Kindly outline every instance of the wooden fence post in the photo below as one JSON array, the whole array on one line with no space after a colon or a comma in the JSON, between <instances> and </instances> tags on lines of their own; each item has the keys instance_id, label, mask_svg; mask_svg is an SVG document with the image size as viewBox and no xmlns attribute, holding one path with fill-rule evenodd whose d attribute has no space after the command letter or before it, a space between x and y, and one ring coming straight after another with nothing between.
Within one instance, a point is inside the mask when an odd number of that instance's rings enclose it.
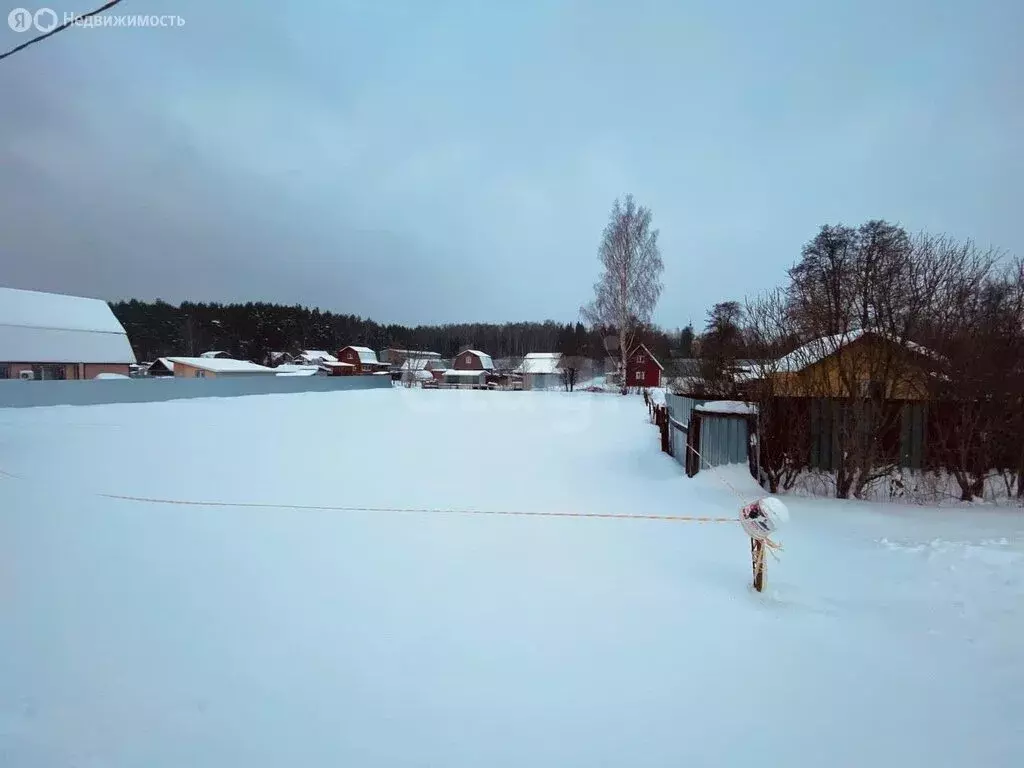
<instances>
[{"instance_id":1,"label":"wooden fence post","mask_svg":"<svg viewBox=\"0 0 1024 768\"><path fill-rule=\"evenodd\" d=\"M751 538L752 569L753 571L753 587L758 592L763 592L766 560L765 562L765 545L763 541Z\"/></svg>"}]
</instances>

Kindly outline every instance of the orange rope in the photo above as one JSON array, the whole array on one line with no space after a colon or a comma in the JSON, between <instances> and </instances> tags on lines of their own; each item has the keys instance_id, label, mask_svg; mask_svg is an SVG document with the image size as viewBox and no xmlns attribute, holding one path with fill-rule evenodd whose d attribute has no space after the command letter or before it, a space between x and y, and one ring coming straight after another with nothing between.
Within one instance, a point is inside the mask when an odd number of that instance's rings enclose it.
<instances>
[{"instance_id":1,"label":"orange rope","mask_svg":"<svg viewBox=\"0 0 1024 768\"><path fill-rule=\"evenodd\" d=\"M609 519L709 523L737 523L738 519L704 516L666 515L553 511L497 510L399 507L387 507L324 505L310 505L252 502L199 501L105 493L89 494L102 498L114 500L153 504L227 508L250 508L309 511L439 514L577 518ZM0 475L17 480L28 479L0 469Z\"/></svg>"},{"instance_id":2,"label":"orange rope","mask_svg":"<svg viewBox=\"0 0 1024 768\"><path fill-rule=\"evenodd\" d=\"M102 493L97 493L101 497L116 500L155 504L215 507L277 509L307 511L380 512L401 513L547 517L613 519L713 523L737 523L738 519L703 516L664 515L615 513L593 513L581 512L465 509L321 505L306 505L252 502L228 502L181 500Z\"/></svg>"}]
</instances>

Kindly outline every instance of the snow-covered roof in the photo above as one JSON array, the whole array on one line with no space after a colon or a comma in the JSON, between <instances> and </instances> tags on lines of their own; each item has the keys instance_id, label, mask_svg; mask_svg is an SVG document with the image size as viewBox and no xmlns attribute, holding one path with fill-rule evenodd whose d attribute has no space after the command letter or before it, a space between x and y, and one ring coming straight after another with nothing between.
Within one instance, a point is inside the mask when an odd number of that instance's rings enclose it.
<instances>
[{"instance_id":1,"label":"snow-covered roof","mask_svg":"<svg viewBox=\"0 0 1024 768\"><path fill-rule=\"evenodd\" d=\"M98 363L133 364L136 360L124 329L104 300L0 287L0 361L35 363Z\"/></svg>"},{"instance_id":2,"label":"snow-covered roof","mask_svg":"<svg viewBox=\"0 0 1024 768\"><path fill-rule=\"evenodd\" d=\"M757 413L757 406L753 404L737 401L712 401L697 406L693 409L703 413L723 415L749 415Z\"/></svg>"},{"instance_id":3,"label":"snow-covered roof","mask_svg":"<svg viewBox=\"0 0 1024 768\"><path fill-rule=\"evenodd\" d=\"M282 366L275 369L277 376L294 377L316 376L318 372L318 368L314 367L300 367L296 370L279 371Z\"/></svg>"},{"instance_id":4,"label":"snow-covered roof","mask_svg":"<svg viewBox=\"0 0 1024 768\"><path fill-rule=\"evenodd\" d=\"M485 375L485 370L472 370L450 369L444 370L444 376L459 377L479 377Z\"/></svg>"},{"instance_id":5,"label":"snow-covered roof","mask_svg":"<svg viewBox=\"0 0 1024 768\"><path fill-rule=\"evenodd\" d=\"M298 358L304 361L313 363L321 361L336 362L337 358L333 355L323 350L304 350L299 353Z\"/></svg>"},{"instance_id":6,"label":"snow-covered roof","mask_svg":"<svg viewBox=\"0 0 1024 768\"><path fill-rule=\"evenodd\" d=\"M227 353L223 351L209 351L201 353L200 357L205 358L217 358L226 357Z\"/></svg>"},{"instance_id":7,"label":"snow-covered roof","mask_svg":"<svg viewBox=\"0 0 1024 768\"><path fill-rule=\"evenodd\" d=\"M441 355L437 352L421 350L412 350L393 348L389 348L384 351L391 353L395 353L407 357L423 357L427 358L440 359Z\"/></svg>"},{"instance_id":8,"label":"snow-covered roof","mask_svg":"<svg viewBox=\"0 0 1024 768\"><path fill-rule=\"evenodd\" d=\"M155 362L158 362L165 367L168 371L173 372L174 368L174 364L169 358L165 357L161 357ZM152 365L149 367L152 368Z\"/></svg>"},{"instance_id":9,"label":"snow-covered roof","mask_svg":"<svg viewBox=\"0 0 1024 768\"><path fill-rule=\"evenodd\" d=\"M318 365L325 368L352 368L356 367L353 364L345 362L334 360L336 361L321 361Z\"/></svg>"},{"instance_id":10,"label":"snow-covered roof","mask_svg":"<svg viewBox=\"0 0 1024 768\"><path fill-rule=\"evenodd\" d=\"M528 353L525 357L520 365L515 370L520 373L529 374L553 374L558 372L558 366L563 356L559 353Z\"/></svg>"},{"instance_id":11,"label":"snow-covered roof","mask_svg":"<svg viewBox=\"0 0 1024 768\"><path fill-rule=\"evenodd\" d=\"M350 349L356 352L362 364L380 364L375 351L367 347L351 345L345 348Z\"/></svg>"},{"instance_id":12,"label":"snow-covered roof","mask_svg":"<svg viewBox=\"0 0 1024 768\"><path fill-rule=\"evenodd\" d=\"M866 335L887 338L897 344L901 343L908 349L921 355L934 358L938 357L933 351L912 341L899 341L883 333L857 329L812 340L777 361L773 366L769 362L768 366L780 372L796 373L836 353L844 347Z\"/></svg>"},{"instance_id":13,"label":"snow-covered roof","mask_svg":"<svg viewBox=\"0 0 1024 768\"><path fill-rule=\"evenodd\" d=\"M413 380L433 380L434 377L430 371L421 369L419 370L407 371L404 376Z\"/></svg>"},{"instance_id":14,"label":"snow-covered roof","mask_svg":"<svg viewBox=\"0 0 1024 768\"><path fill-rule=\"evenodd\" d=\"M476 350L469 349L463 351L460 355L468 353L472 354L480 359L483 369L488 370L494 370L494 365L491 356L483 352Z\"/></svg>"},{"instance_id":15,"label":"snow-covered roof","mask_svg":"<svg viewBox=\"0 0 1024 768\"><path fill-rule=\"evenodd\" d=\"M308 371L315 373L318 369L318 365L309 365L293 363L277 365L274 369L279 375L284 374L298 373Z\"/></svg>"},{"instance_id":16,"label":"snow-covered roof","mask_svg":"<svg viewBox=\"0 0 1024 768\"><path fill-rule=\"evenodd\" d=\"M441 367L441 362L439 358L408 358L400 365L400 370L405 371L422 371L437 367Z\"/></svg>"},{"instance_id":17,"label":"snow-covered roof","mask_svg":"<svg viewBox=\"0 0 1024 768\"><path fill-rule=\"evenodd\" d=\"M248 361L236 360L228 358L178 357L167 358L173 363L186 365L210 372L227 374L236 373L264 373L271 374L275 373L275 369L253 363Z\"/></svg>"}]
</instances>

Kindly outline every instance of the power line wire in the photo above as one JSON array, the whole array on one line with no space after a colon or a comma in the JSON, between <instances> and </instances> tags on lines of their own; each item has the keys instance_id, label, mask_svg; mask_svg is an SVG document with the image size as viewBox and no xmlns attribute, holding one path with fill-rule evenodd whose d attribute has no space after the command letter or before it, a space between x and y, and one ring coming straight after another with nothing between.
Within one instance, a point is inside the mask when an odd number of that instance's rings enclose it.
<instances>
[{"instance_id":1,"label":"power line wire","mask_svg":"<svg viewBox=\"0 0 1024 768\"><path fill-rule=\"evenodd\" d=\"M84 19L98 15L122 2L122 0L110 0L102 6L92 11L80 15L55 27L49 31L27 41L7 51L0 55L0 60L4 59L69 27Z\"/></svg>"}]
</instances>

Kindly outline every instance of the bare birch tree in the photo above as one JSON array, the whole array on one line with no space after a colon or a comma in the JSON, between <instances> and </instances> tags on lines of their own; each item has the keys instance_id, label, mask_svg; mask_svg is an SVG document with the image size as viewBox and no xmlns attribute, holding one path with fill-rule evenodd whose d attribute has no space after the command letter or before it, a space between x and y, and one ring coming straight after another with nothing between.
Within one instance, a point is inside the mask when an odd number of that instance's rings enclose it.
<instances>
[{"instance_id":1,"label":"bare birch tree","mask_svg":"<svg viewBox=\"0 0 1024 768\"><path fill-rule=\"evenodd\" d=\"M623 202L616 200L603 234L598 254L603 270L594 287L595 296L592 302L581 308L582 317L594 327L614 327L618 338L620 357L620 383L624 393L627 388L624 380L626 360L636 340L637 329L650 321L663 287L661 280L663 264L658 243L659 230L652 228L652 214L649 208L637 205L630 193Z\"/></svg>"}]
</instances>

